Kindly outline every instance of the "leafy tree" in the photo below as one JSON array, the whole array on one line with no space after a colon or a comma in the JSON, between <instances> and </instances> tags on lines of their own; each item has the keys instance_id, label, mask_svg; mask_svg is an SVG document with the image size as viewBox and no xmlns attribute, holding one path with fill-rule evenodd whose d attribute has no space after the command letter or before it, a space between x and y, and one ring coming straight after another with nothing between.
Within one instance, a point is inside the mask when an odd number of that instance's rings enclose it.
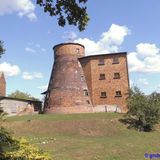
<instances>
[{"instance_id":1,"label":"leafy tree","mask_svg":"<svg viewBox=\"0 0 160 160\"><path fill-rule=\"evenodd\" d=\"M131 89L130 94L128 100L128 109L127 115L130 119L131 124L130 127L134 127L139 130L142 131L150 131L154 129L154 125L158 123L160 119L160 98L157 98L157 96L153 96L154 94L150 96L145 96L137 87L133 87L135 88Z\"/></svg>"},{"instance_id":2,"label":"leafy tree","mask_svg":"<svg viewBox=\"0 0 160 160\"><path fill-rule=\"evenodd\" d=\"M51 16L58 16L58 24L63 27L67 24L66 23L67 21L69 25L73 25L78 26L79 30L82 31L84 30L89 20L89 19L86 9L87 11L87 6L86 8L85 3L88 1L86 0L37 0L37 4L43 7L44 8L44 12L48 12L50 15Z\"/></svg>"},{"instance_id":3,"label":"leafy tree","mask_svg":"<svg viewBox=\"0 0 160 160\"><path fill-rule=\"evenodd\" d=\"M24 92L22 92L18 90L16 90L16 91L8 95L8 97L17 98L31 100L40 100L38 99L33 97L29 94Z\"/></svg>"},{"instance_id":4,"label":"leafy tree","mask_svg":"<svg viewBox=\"0 0 160 160\"><path fill-rule=\"evenodd\" d=\"M5 53L5 50L3 46L3 41L0 40L0 57L1 59L1 55Z\"/></svg>"}]
</instances>

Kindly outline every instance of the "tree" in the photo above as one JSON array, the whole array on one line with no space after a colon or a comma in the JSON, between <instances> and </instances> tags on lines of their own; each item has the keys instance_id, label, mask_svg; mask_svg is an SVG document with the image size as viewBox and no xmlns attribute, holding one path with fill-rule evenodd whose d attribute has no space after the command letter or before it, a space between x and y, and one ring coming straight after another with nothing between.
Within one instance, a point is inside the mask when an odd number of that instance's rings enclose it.
<instances>
[{"instance_id":1,"label":"tree","mask_svg":"<svg viewBox=\"0 0 160 160\"><path fill-rule=\"evenodd\" d=\"M21 99L34 100L40 100L36 98L35 98L29 94L24 92L22 92L18 90L16 90L16 91L8 95L8 97L17 98Z\"/></svg>"},{"instance_id":2,"label":"tree","mask_svg":"<svg viewBox=\"0 0 160 160\"><path fill-rule=\"evenodd\" d=\"M150 131L154 129L154 125L158 123L160 119L160 98L157 98L157 96L153 96L154 94L150 96L145 96L137 87L133 87L135 88L131 89L130 94L128 100L128 109L129 109L127 113L127 117L131 118L130 119L131 124L130 126L135 128L141 131Z\"/></svg>"},{"instance_id":3,"label":"tree","mask_svg":"<svg viewBox=\"0 0 160 160\"><path fill-rule=\"evenodd\" d=\"M5 50L3 46L3 41L0 40L0 57L1 59L1 55L5 53Z\"/></svg>"},{"instance_id":4,"label":"tree","mask_svg":"<svg viewBox=\"0 0 160 160\"><path fill-rule=\"evenodd\" d=\"M85 30L85 28L89 20L89 19L86 9L87 11L87 7L85 6L85 2L86 4L87 0L37 0L37 4L43 7L44 8L44 12L47 12L51 15L49 16L58 16L58 24L63 27L67 24L66 23L67 21L69 25L74 25L79 27L77 28L81 31Z\"/></svg>"}]
</instances>

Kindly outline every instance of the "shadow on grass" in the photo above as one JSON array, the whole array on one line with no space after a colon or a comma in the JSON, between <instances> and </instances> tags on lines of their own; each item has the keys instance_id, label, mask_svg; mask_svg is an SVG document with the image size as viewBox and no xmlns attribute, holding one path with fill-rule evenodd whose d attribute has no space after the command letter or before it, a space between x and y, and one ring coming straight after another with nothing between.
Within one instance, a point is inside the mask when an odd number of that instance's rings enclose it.
<instances>
[{"instance_id":1,"label":"shadow on grass","mask_svg":"<svg viewBox=\"0 0 160 160\"><path fill-rule=\"evenodd\" d=\"M119 119L119 123L120 122L127 126L128 129L133 129L134 128L135 130L135 125L136 121L137 120L133 119L127 117L122 118L124 119Z\"/></svg>"},{"instance_id":2,"label":"shadow on grass","mask_svg":"<svg viewBox=\"0 0 160 160\"><path fill-rule=\"evenodd\" d=\"M134 129L138 131L140 131L149 132L153 130L153 128L152 128L148 125L144 125L142 121L132 118L131 118L124 116L124 118L123 119L119 119L119 123L120 122L127 126L128 129Z\"/></svg>"}]
</instances>

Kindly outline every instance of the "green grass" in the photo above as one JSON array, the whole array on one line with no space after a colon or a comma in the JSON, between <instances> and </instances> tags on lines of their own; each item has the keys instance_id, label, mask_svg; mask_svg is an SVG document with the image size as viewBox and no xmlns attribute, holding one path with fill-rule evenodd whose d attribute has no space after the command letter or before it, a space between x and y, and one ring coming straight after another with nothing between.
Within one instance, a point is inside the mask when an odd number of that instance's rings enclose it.
<instances>
[{"instance_id":1,"label":"green grass","mask_svg":"<svg viewBox=\"0 0 160 160\"><path fill-rule=\"evenodd\" d=\"M141 160L145 159L144 157L144 153L160 153L159 146L160 129L150 133L138 132L134 130L128 130L126 126L118 121L124 116L122 114L110 113L94 113L90 114L81 114L59 115L42 115L11 117L7 119L4 125L14 132L16 136L23 136L30 140L31 143L38 145L43 149L51 153L54 160Z\"/></svg>"}]
</instances>

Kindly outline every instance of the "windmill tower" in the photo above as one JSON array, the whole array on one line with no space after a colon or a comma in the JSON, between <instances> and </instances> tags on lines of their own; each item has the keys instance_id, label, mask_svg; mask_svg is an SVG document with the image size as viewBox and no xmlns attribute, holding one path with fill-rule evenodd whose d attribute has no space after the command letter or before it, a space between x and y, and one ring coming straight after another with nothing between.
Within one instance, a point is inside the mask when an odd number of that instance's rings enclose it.
<instances>
[{"instance_id":1,"label":"windmill tower","mask_svg":"<svg viewBox=\"0 0 160 160\"><path fill-rule=\"evenodd\" d=\"M74 43L62 43L64 44L60 44L53 47L54 53L54 62L47 91L45 92L46 96L45 98L44 109L45 113L73 113L92 112L93 108L92 103L90 99L90 94L88 90L85 78L82 67L78 59L79 58L84 56L84 46L80 44Z\"/></svg>"},{"instance_id":2,"label":"windmill tower","mask_svg":"<svg viewBox=\"0 0 160 160\"><path fill-rule=\"evenodd\" d=\"M6 84L5 77L3 72L0 72L0 96L6 96Z\"/></svg>"}]
</instances>

